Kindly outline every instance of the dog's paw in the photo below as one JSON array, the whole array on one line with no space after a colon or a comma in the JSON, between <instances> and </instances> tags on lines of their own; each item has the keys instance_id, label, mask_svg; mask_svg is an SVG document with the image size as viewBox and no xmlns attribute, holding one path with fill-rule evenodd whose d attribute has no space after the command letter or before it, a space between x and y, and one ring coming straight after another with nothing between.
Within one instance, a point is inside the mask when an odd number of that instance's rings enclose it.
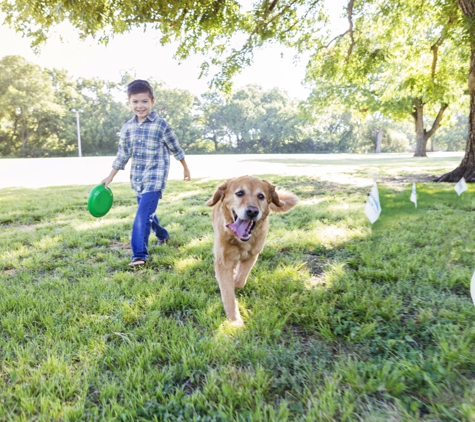
<instances>
[{"instance_id":1,"label":"dog's paw","mask_svg":"<svg viewBox=\"0 0 475 422\"><path fill-rule=\"evenodd\" d=\"M238 319L236 320L230 321L230 323L229 325L233 327L244 327L244 323L242 319Z\"/></svg>"},{"instance_id":2,"label":"dog's paw","mask_svg":"<svg viewBox=\"0 0 475 422\"><path fill-rule=\"evenodd\" d=\"M230 319L226 319L220 324L219 331L222 333L228 336L233 336L241 331L245 327L244 323L242 319L240 320L231 321Z\"/></svg>"}]
</instances>

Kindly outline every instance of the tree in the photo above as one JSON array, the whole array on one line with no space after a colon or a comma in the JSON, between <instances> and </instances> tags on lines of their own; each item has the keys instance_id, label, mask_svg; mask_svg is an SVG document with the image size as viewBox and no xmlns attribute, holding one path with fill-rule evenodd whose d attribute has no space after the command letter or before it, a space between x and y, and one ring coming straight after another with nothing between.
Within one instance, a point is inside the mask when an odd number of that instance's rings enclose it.
<instances>
[{"instance_id":1,"label":"tree","mask_svg":"<svg viewBox=\"0 0 475 422\"><path fill-rule=\"evenodd\" d=\"M195 96L186 90L170 88L163 84L153 83L156 101L154 107L160 117L166 119L173 129L179 140L181 146L188 152L192 151L196 152L200 150L197 142L202 136L198 126L198 102Z\"/></svg>"},{"instance_id":2,"label":"tree","mask_svg":"<svg viewBox=\"0 0 475 422\"><path fill-rule=\"evenodd\" d=\"M81 123L81 135L82 147L84 155L107 155L116 153L119 139L118 134L122 126L131 116L130 110L125 104L126 96L121 92L118 84L95 78L90 79L79 79L77 82L77 89L78 95L77 99L69 104L69 110L74 109L81 109L82 111L80 119ZM75 128L76 122L75 115L69 112L69 120L75 123L69 127ZM123 102L115 100L116 94L122 94L124 98Z\"/></svg>"},{"instance_id":3,"label":"tree","mask_svg":"<svg viewBox=\"0 0 475 422\"><path fill-rule=\"evenodd\" d=\"M349 28L346 33L316 39L312 37L306 41L309 49L313 44L314 50L308 66L307 81L315 85L315 89L309 100L319 108L330 103L341 103L353 110L373 113L378 112L391 119L402 120L412 116L415 125L416 141L415 156L426 156L427 142L440 126L442 118L449 104L453 104L463 95L466 58L456 46L461 30L454 25L460 14L454 8L447 18L437 20L429 4L421 4L407 0L401 5L368 1L350 1L347 10ZM424 128L428 122L427 115L433 119L429 129Z\"/></svg>"},{"instance_id":4,"label":"tree","mask_svg":"<svg viewBox=\"0 0 475 422\"><path fill-rule=\"evenodd\" d=\"M470 49L470 59L468 81L468 88L470 100L470 109L468 123L468 135L464 158L458 167L452 171L447 173L436 179L439 182L457 182L463 177L468 181L475 181L475 4L470 0L458 0L458 4L463 14L463 22L465 26L465 31L463 40L465 47Z\"/></svg>"},{"instance_id":5,"label":"tree","mask_svg":"<svg viewBox=\"0 0 475 422\"><path fill-rule=\"evenodd\" d=\"M30 64L20 56L5 56L0 62L0 156L40 156L44 139L56 136L58 131L57 122L65 112L64 108L56 103L51 80L47 72L35 65Z\"/></svg>"},{"instance_id":6,"label":"tree","mask_svg":"<svg viewBox=\"0 0 475 422\"><path fill-rule=\"evenodd\" d=\"M214 152L226 152L230 150L232 142L226 127L225 112L224 114L226 101L218 92L212 92L201 95L200 109L201 115L201 124L204 140L212 143Z\"/></svg>"},{"instance_id":7,"label":"tree","mask_svg":"<svg viewBox=\"0 0 475 422\"><path fill-rule=\"evenodd\" d=\"M220 145L227 150L231 149L239 153L286 152L294 152L295 145L302 141L303 135L302 127L305 123L298 115L297 104L284 93L277 89L265 91L260 87L255 85L249 85L236 91L231 97L226 100L218 95L208 95L204 98L208 101L203 108L205 122L204 126L208 136L216 145Z\"/></svg>"},{"instance_id":8,"label":"tree","mask_svg":"<svg viewBox=\"0 0 475 422\"><path fill-rule=\"evenodd\" d=\"M199 51L212 51L211 59L202 65L204 75L216 65L221 69L214 79L215 83L229 89L229 79L243 67L251 63L253 50L266 42L275 41L296 47L298 52L315 51L322 46L323 31L328 20L322 10L325 2L314 0L263 0L253 3L251 10L243 10L236 0L225 1L207 0L196 2L177 0L173 2L159 2L147 0L138 3L131 0L116 2L91 2L86 9L81 2L64 2L57 0L0 0L0 8L6 15L6 21L17 30L33 38L36 46L47 38L49 28L67 19L83 36L99 34L101 40L106 41L111 34L125 32L136 26L147 24L163 32L162 43L176 38L180 42L177 53L178 59ZM459 168L441 177L439 181L455 181L463 175L468 180L473 180L475 171L475 22L475 3L470 0L434 0L423 2L412 0L402 0L396 3L376 0L348 0L346 15L348 19L348 30L337 37L345 44L347 57L351 59L357 51L369 53L360 56L362 60L355 62L355 76L368 74L366 67L370 64L384 63L380 48L371 43L375 25L361 26L358 18L367 15L380 17L381 32L388 28L412 21L414 25L407 32L399 33L400 39L397 50L383 53L388 54L399 54L412 43L417 44L429 34L431 41L432 63L438 63L443 46L449 45L462 61L470 56L470 65L465 73L469 75L470 115L466 154ZM431 89L413 91L406 104L414 112L419 135L428 135L440 122L440 117L446 103L440 95L437 116L432 128L425 132L419 106L426 106L425 98L414 94L435 94L440 88L440 81L429 74L432 84L421 84ZM245 40L238 48L232 40L235 34L244 35ZM372 78L368 89L373 90L379 79ZM419 84L417 79L408 80L408 88ZM383 41L393 37L391 30L386 37L378 37ZM406 72L408 68L402 67L394 75ZM425 32L425 22L430 22L429 33ZM418 67L418 61L414 60L414 66Z\"/></svg>"}]
</instances>

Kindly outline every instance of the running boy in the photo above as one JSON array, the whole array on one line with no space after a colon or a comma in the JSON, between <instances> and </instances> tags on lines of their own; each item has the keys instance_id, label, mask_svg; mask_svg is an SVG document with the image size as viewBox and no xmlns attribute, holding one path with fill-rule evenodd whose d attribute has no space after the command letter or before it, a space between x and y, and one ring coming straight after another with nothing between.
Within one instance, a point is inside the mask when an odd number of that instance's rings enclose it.
<instances>
[{"instance_id":1,"label":"running boy","mask_svg":"<svg viewBox=\"0 0 475 422\"><path fill-rule=\"evenodd\" d=\"M184 171L184 181L190 181L190 172L185 160L185 155L175 135L166 121L158 117L157 113L152 110L155 100L151 85L146 80L135 80L127 86L128 101L135 115L121 128L118 152L109 175L101 183L108 187L119 170L123 170L127 162L131 159L130 181L137 198L138 207L133 224L131 237L132 261L129 265L134 267L144 265L148 257L148 243L151 230L157 235L159 245L167 243L169 236L168 230L161 226L155 212L159 201L166 186L170 164L170 152L182 164Z\"/></svg>"}]
</instances>

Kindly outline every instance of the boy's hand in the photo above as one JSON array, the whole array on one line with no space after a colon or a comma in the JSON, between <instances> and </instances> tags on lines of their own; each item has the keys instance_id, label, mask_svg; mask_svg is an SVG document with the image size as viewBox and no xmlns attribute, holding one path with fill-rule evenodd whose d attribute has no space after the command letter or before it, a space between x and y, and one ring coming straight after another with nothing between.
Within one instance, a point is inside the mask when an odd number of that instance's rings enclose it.
<instances>
[{"instance_id":1,"label":"boy's hand","mask_svg":"<svg viewBox=\"0 0 475 422\"><path fill-rule=\"evenodd\" d=\"M102 180L101 183L105 185L105 188L109 187L108 186L112 181L116 174L117 174L118 170L113 168L110 173L109 176Z\"/></svg>"},{"instance_id":2,"label":"boy's hand","mask_svg":"<svg viewBox=\"0 0 475 422\"><path fill-rule=\"evenodd\" d=\"M189 169L187 168L185 169L184 170L184 180L186 181L190 181L191 179L191 174Z\"/></svg>"},{"instance_id":3,"label":"boy's hand","mask_svg":"<svg viewBox=\"0 0 475 422\"><path fill-rule=\"evenodd\" d=\"M102 180L100 184L104 184L106 189L111 182L112 182L112 178L110 176Z\"/></svg>"}]
</instances>

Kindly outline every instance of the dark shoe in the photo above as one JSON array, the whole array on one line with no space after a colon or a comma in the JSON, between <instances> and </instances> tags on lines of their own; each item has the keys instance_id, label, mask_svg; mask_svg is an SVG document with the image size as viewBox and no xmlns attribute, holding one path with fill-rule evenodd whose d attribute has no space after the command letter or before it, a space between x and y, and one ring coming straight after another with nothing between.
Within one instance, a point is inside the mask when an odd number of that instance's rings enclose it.
<instances>
[{"instance_id":1,"label":"dark shoe","mask_svg":"<svg viewBox=\"0 0 475 422\"><path fill-rule=\"evenodd\" d=\"M169 239L168 238L166 239L158 239L157 242L157 246L159 246L167 244Z\"/></svg>"},{"instance_id":2,"label":"dark shoe","mask_svg":"<svg viewBox=\"0 0 475 422\"><path fill-rule=\"evenodd\" d=\"M131 267L141 267L145 265L146 263L146 261L142 259L135 259L130 263L128 264L130 268Z\"/></svg>"}]
</instances>

